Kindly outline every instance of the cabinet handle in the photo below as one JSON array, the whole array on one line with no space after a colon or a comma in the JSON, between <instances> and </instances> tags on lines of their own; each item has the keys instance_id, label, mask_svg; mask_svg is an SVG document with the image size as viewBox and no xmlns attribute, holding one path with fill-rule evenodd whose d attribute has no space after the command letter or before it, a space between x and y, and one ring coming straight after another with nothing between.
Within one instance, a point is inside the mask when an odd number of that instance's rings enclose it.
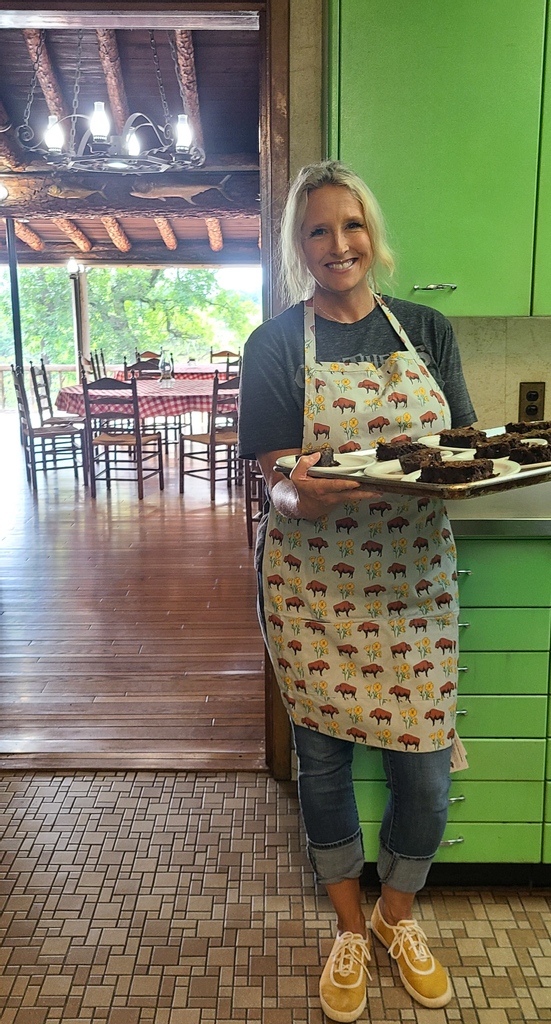
<instances>
[{"instance_id":1,"label":"cabinet handle","mask_svg":"<svg viewBox=\"0 0 551 1024\"><path fill-rule=\"evenodd\" d=\"M456 712L456 716L461 716L459 715L466 716L468 713L468 709L458 709Z\"/></svg>"},{"instance_id":2,"label":"cabinet handle","mask_svg":"<svg viewBox=\"0 0 551 1024\"><path fill-rule=\"evenodd\" d=\"M473 574L473 570L459 569L457 571L458 576L460 575L464 575L469 576Z\"/></svg>"},{"instance_id":3,"label":"cabinet handle","mask_svg":"<svg viewBox=\"0 0 551 1024\"><path fill-rule=\"evenodd\" d=\"M464 802L466 798L464 795L460 795L460 796L449 798L448 803L450 804L454 804L460 802Z\"/></svg>"},{"instance_id":4,"label":"cabinet handle","mask_svg":"<svg viewBox=\"0 0 551 1024\"><path fill-rule=\"evenodd\" d=\"M441 841L439 845L441 847L448 847L465 842L464 837L457 837L459 838L443 841Z\"/></svg>"},{"instance_id":5,"label":"cabinet handle","mask_svg":"<svg viewBox=\"0 0 551 1024\"><path fill-rule=\"evenodd\" d=\"M467 666L458 666L457 672L467 672L469 671L469 667Z\"/></svg>"},{"instance_id":6,"label":"cabinet handle","mask_svg":"<svg viewBox=\"0 0 551 1024\"><path fill-rule=\"evenodd\" d=\"M459 622L458 625L459 628L469 628L471 624L469 623L471 622Z\"/></svg>"},{"instance_id":7,"label":"cabinet handle","mask_svg":"<svg viewBox=\"0 0 551 1024\"><path fill-rule=\"evenodd\" d=\"M448 283L433 283L425 286L415 285L413 286L413 290L421 290L425 291L440 290L456 290L457 286L456 284Z\"/></svg>"}]
</instances>

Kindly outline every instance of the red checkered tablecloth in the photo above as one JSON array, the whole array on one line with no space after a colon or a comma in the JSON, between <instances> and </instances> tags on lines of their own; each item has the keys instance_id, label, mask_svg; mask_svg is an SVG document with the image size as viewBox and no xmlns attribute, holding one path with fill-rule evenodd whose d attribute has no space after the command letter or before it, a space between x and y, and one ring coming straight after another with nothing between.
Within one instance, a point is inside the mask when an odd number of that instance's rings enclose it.
<instances>
[{"instance_id":1,"label":"red checkered tablecloth","mask_svg":"<svg viewBox=\"0 0 551 1024\"><path fill-rule=\"evenodd\" d=\"M213 380L216 369L218 369L221 377L225 377L225 370L220 373L220 364L206 363L176 363L174 369L175 379L190 380ZM122 381L124 380L124 367L118 367L113 370L113 376Z\"/></svg>"},{"instance_id":2,"label":"red checkered tablecloth","mask_svg":"<svg viewBox=\"0 0 551 1024\"><path fill-rule=\"evenodd\" d=\"M141 418L176 416L191 412L209 413L211 411L213 380L175 380L168 387L156 380L137 380L137 388L139 409ZM56 399L56 408L74 415L84 416L84 399L81 385L74 385L60 389ZM237 391L227 393L228 400L220 411L233 412L236 406ZM118 412L120 407L114 405L110 408L106 404L105 411Z\"/></svg>"}]
</instances>

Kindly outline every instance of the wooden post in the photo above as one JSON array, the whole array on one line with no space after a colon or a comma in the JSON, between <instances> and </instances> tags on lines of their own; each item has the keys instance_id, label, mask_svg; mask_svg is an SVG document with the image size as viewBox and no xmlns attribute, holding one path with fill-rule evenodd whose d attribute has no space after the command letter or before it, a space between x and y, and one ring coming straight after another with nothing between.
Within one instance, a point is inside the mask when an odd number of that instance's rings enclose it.
<instances>
[{"instance_id":1,"label":"wooden post","mask_svg":"<svg viewBox=\"0 0 551 1024\"><path fill-rule=\"evenodd\" d=\"M268 652L265 648L265 715L266 737L266 761L272 775L277 780L287 780L291 778L291 731L289 717L283 705L279 688Z\"/></svg>"},{"instance_id":2,"label":"wooden post","mask_svg":"<svg viewBox=\"0 0 551 1024\"><path fill-rule=\"evenodd\" d=\"M10 280L10 285L14 342L14 366L23 368L23 357L21 323L18 280L17 259L15 227L13 218L6 217L6 235Z\"/></svg>"}]
</instances>

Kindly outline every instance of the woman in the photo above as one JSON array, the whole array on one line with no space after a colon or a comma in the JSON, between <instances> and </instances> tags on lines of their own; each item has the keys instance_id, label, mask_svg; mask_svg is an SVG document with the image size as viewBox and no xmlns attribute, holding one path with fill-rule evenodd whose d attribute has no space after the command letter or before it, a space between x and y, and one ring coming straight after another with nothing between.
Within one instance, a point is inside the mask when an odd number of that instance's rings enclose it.
<instances>
[{"instance_id":1,"label":"woman","mask_svg":"<svg viewBox=\"0 0 551 1024\"><path fill-rule=\"evenodd\" d=\"M364 1009L371 943L362 909L359 878L365 861L351 774L354 738L381 749L390 796L381 827L378 870L383 890L371 916L371 929L396 960L405 989L424 1006L441 1007L451 999L450 981L412 915L414 895L422 888L445 827L455 704L456 661L445 665L434 643L443 636L457 644L457 594L453 537L442 503L382 493L351 480L310 476L307 471L319 461L319 436L338 451L364 449L405 434L414 440L445 426L466 426L475 420L451 326L441 314L427 307L378 295L375 280L377 268L394 269L377 202L363 181L343 164L328 162L303 168L290 190L282 222L282 270L291 307L255 331L244 348L240 421L240 455L260 461L272 503L265 531L259 531L262 578L260 593L261 623L292 725L299 767L298 786L310 857L318 880L324 883L337 915L338 933L320 982L321 1005L329 1019L355 1021ZM303 453L288 479L273 469L278 457ZM426 713L437 706L445 715L438 728ZM444 694L438 701L439 686L451 681Z\"/></svg>"}]
</instances>

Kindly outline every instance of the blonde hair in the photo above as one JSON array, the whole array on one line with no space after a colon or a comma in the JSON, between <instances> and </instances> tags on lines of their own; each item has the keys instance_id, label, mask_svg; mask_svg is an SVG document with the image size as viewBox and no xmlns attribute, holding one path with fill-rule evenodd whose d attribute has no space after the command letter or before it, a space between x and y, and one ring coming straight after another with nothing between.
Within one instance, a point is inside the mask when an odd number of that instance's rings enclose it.
<instances>
[{"instance_id":1,"label":"blonde hair","mask_svg":"<svg viewBox=\"0 0 551 1024\"><path fill-rule=\"evenodd\" d=\"M394 269L394 260L386 239L384 220L377 200L366 184L355 172L339 161L326 161L302 167L290 188L282 217L279 251L280 257L280 276L283 296L291 305L308 298L313 294L315 282L307 267L301 243L301 228L304 220L309 193L326 185L346 186L362 207L374 255L373 263L368 274L370 285L377 291L375 272L378 267L384 267L391 275Z\"/></svg>"}]
</instances>

